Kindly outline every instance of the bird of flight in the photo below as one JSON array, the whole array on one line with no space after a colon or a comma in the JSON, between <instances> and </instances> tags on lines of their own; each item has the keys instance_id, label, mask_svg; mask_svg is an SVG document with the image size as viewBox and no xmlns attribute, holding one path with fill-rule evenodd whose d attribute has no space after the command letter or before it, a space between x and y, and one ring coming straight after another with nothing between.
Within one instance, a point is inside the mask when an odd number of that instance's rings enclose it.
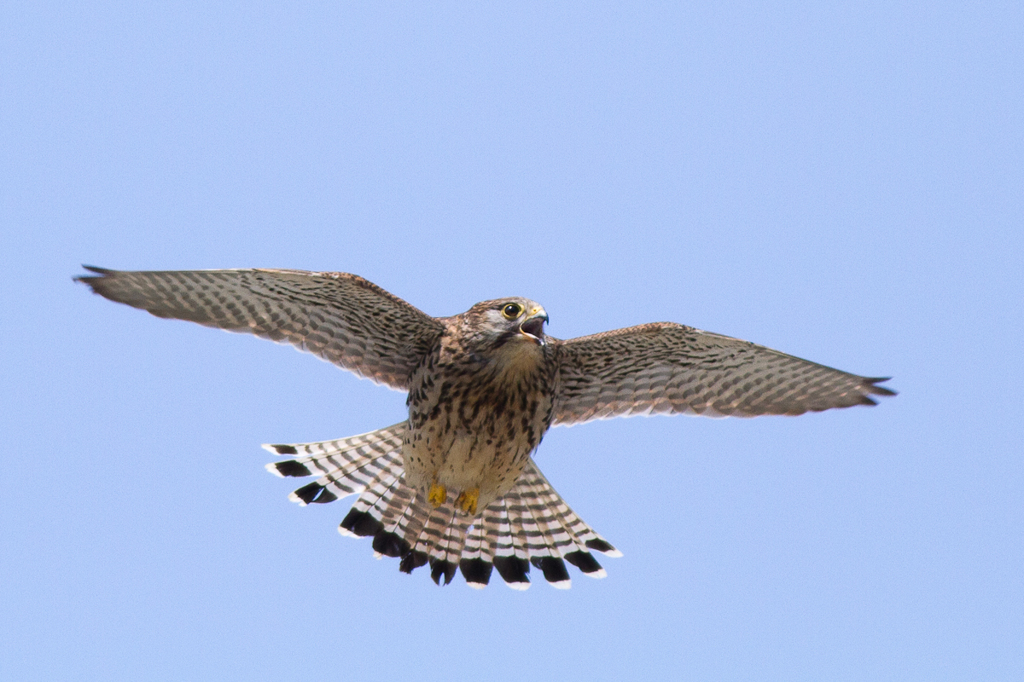
<instances>
[{"instance_id":1,"label":"bird of flight","mask_svg":"<svg viewBox=\"0 0 1024 682\"><path fill-rule=\"evenodd\" d=\"M105 298L171 318L289 343L359 375L408 394L408 417L397 424L361 435L325 442L263 446L276 454L294 458L266 465L271 472L285 477L318 477L289 496L303 505L359 495L338 529L345 535L370 536L376 554L399 558L404 573L428 564L435 584L448 584L459 569L470 586L485 587L495 570L511 588L527 589L531 564L556 588L571 585L565 561L593 578L606 575L592 553L621 554L568 507L531 458L549 427L611 417L662 413L719 416L795 415L834 408L876 404L872 396L896 395L876 378L860 377L744 341L673 323L652 323L563 341L544 334L547 312L535 302L517 296L481 302L457 316L434 318L366 280L353 274L272 269L128 272L85 266L92 274L75 277Z\"/></svg>"}]
</instances>

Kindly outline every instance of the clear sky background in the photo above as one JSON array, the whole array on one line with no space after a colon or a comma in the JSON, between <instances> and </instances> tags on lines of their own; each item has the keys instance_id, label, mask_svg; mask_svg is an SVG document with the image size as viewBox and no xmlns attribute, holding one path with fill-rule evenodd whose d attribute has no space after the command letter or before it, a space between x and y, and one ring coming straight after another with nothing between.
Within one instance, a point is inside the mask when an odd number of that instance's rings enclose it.
<instances>
[{"instance_id":1,"label":"clear sky background","mask_svg":"<svg viewBox=\"0 0 1024 682\"><path fill-rule=\"evenodd\" d=\"M137 3L11 2L0 8L0 443L0 678L6 680L521 679L992 680L1024 679L1024 312L1024 37L1024 4L904 2L869 3L506 3ZM893 377L899 396L881 405L790 419L627 418L550 431L536 460L570 505L623 552L599 582L574 572L568 593L538 582L521 594L496 581L483 592L398 573L396 560L373 560L369 542L337 535L349 501L302 509L285 498L296 485L265 473L262 443L319 440L365 432L403 419L404 397L284 346L154 317L101 299L71 281L81 262L123 269L278 267L357 272L434 315L457 314L481 299L527 295L548 308L552 335L564 338L650 321L671 320L746 339L852 372Z\"/></svg>"}]
</instances>

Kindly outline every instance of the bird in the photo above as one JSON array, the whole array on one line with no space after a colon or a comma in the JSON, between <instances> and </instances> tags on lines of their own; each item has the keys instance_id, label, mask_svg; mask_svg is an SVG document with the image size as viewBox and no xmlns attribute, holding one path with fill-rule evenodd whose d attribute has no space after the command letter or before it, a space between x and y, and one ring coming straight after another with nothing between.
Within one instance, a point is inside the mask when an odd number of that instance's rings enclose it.
<instances>
[{"instance_id":1,"label":"bird","mask_svg":"<svg viewBox=\"0 0 1024 682\"><path fill-rule=\"evenodd\" d=\"M548 312L533 300L515 296L484 301L455 316L433 317L356 274L279 269L241 269L177 271L121 271L83 265L89 273L74 278L107 299L170 318L287 343L370 380L407 394L407 418L391 426L351 437L319 442L263 445L269 452L288 458L267 464L268 471L282 477L316 477L288 497L301 505L328 503L352 495L358 496L338 527L343 536L371 537L374 555L397 558L405 574L428 564L434 583L447 586L460 571L469 587L486 587L495 571L508 586L521 590L529 588L531 566L557 589L572 585L566 562L592 578L607 576L593 553L616 557L622 554L571 509L537 467L534 456L548 428L622 416L661 414L724 416L792 415L876 403L876 398L897 394L881 384L890 377L861 377L751 343L672 322L651 323L563 340L545 334Z\"/></svg>"}]
</instances>

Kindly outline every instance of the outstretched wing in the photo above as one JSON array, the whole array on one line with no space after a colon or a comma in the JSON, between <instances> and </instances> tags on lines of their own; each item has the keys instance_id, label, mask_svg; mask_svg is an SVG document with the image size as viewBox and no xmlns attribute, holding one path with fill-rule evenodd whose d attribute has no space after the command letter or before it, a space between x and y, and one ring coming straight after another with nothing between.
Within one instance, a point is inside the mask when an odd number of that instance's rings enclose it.
<instances>
[{"instance_id":1,"label":"outstretched wing","mask_svg":"<svg viewBox=\"0 0 1024 682\"><path fill-rule=\"evenodd\" d=\"M440 322L366 280L353 274L264 269L127 272L84 266L96 275L76 277L105 298L148 311L158 317L187 320L230 331L246 332L304 349L359 375L400 390L407 390L411 373L444 329Z\"/></svg>"},{"instance_id":2,"label":"outstretched wing","mask_svg":"<svg viewBox=\"0 0 1024 682\"><path fill-rule=\"evenodd\" d=\"M553 424L573 424L601 418L659 413L682 413L718 416L793 415L861 404L876 405L870 395L887 396L896 392L876 384L887 379L860 377L744 341L672 323L654 323L556 342L555 357L559 365L559 382L556 391Z\"/></svg>"}]
</instances>

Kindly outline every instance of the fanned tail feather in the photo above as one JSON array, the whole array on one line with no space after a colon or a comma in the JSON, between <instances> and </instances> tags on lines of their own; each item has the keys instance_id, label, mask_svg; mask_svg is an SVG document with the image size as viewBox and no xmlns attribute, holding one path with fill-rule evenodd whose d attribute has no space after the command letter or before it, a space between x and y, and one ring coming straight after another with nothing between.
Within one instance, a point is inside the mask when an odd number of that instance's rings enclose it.
<instances>
[{"instance_id":1,"label":"fanned tail feather","mask_svg":"<svg viewBox=\"0 0 1024 682\"><path fill-rule=\"evenodd\" d=\"M401 476L401 448L405 422L382 429L342 439L312 443L263 445L265 449L280 455L306 455L296 459L266 464L267 471L283 477L305 477L320 473L319 479L294 491L289 497L300 504L325 503L364 491L369 486L395 470L397 464L397 475Z\"/></svg>"},{"instance_id":2,"label":"fanned tail feather","mask_svg":"<svg viewBox=\"0 0 1024 682\"><path fill-rule=\"evenodd\" d=\"M531 564L555 587L568 588L571 584L566 561L593 578L607 575L590 551L616 556L622 555L571 510L531 460L513 489L472 518L458 511L450 501L434 509L421 493L405 485L401 451L405 422L376 431L341 439L313 443L265 445L272 453L299 457L266 465L270 472L287 477L319 476L316 480L295 490L289 498L301 505L330 502L354 494L360 495L338 528L343 535L373 538L372 546L376 555L400 558L399 570L409 573L429 563L432 578L439 586L450 583L458 569L472 588L486 587L495 568L510 588L528 589Z\"/></svg>"}]
</instances>

